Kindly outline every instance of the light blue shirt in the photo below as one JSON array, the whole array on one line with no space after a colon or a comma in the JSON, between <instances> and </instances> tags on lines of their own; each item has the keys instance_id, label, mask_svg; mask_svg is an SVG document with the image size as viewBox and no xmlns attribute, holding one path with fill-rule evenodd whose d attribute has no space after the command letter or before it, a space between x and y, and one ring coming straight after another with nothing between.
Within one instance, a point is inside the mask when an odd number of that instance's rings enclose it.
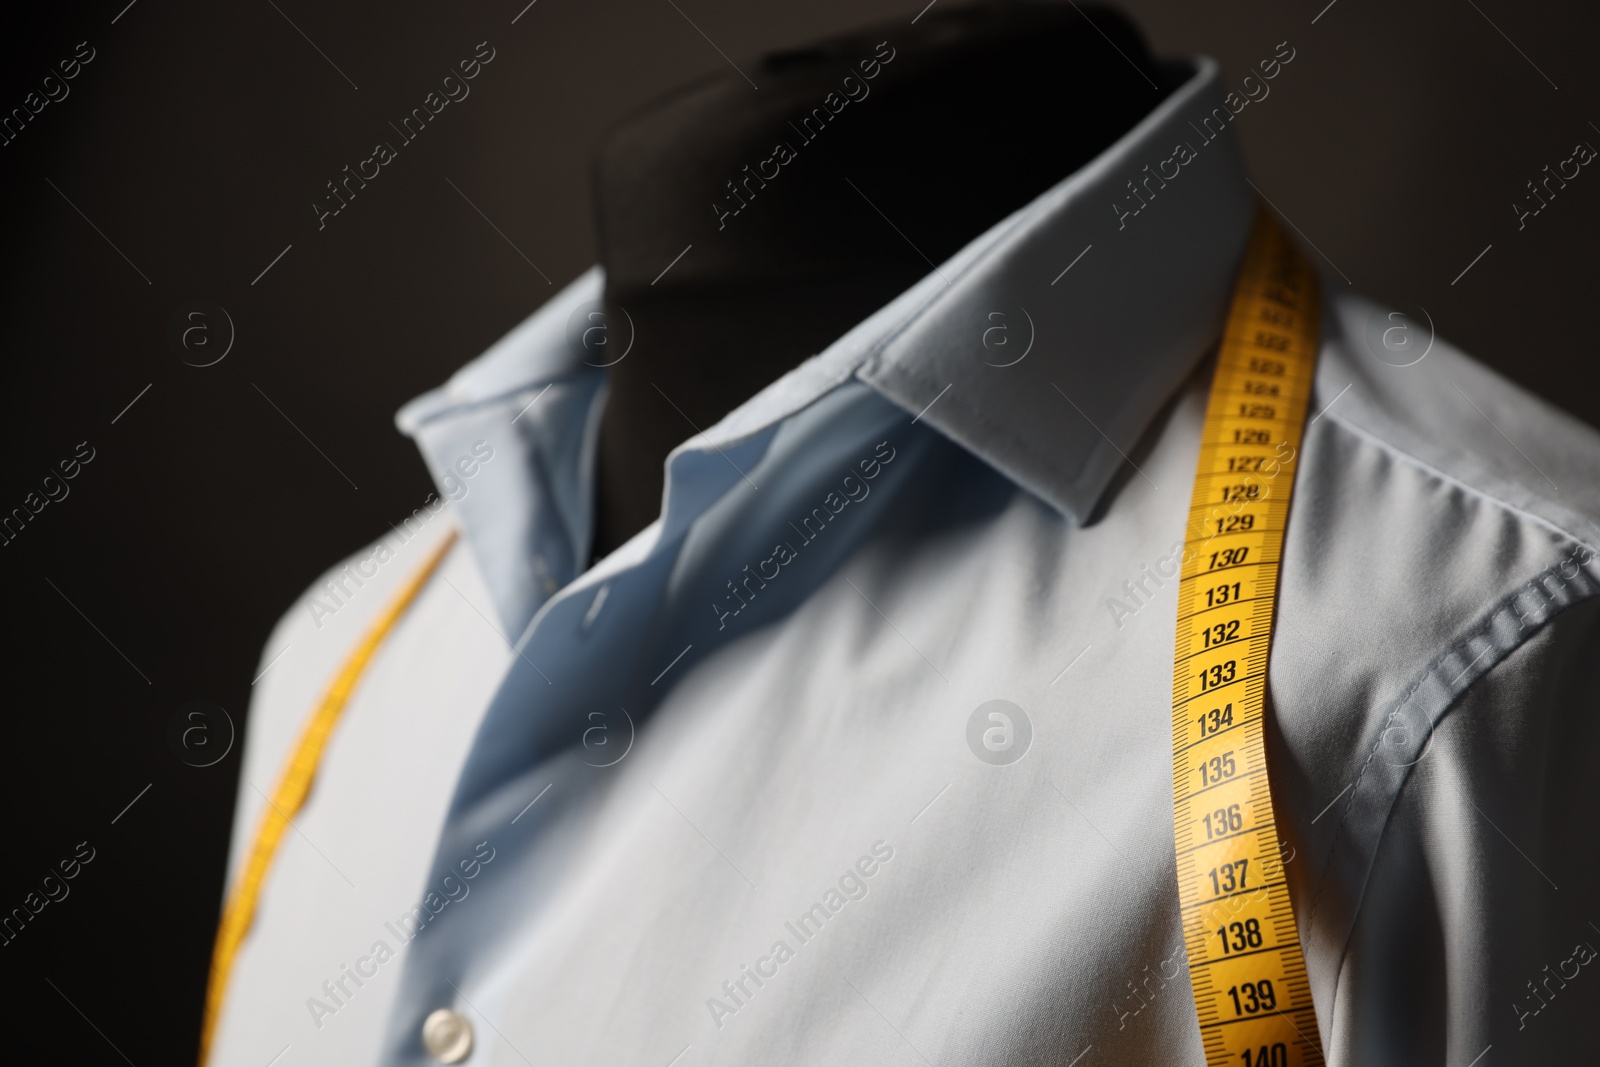
<instances>
[{"instance_id":1,"label":"light blue shirt","mask_svg":"<svg viewBox=\"0 0 1600 1067\"><path fill-rule=\"evenodd\" d=\"M599 297L603 280L589 271L446 385L408 405L397 418L427 458L476 564L486 610L462 609L475 595L425 597L397 631L405 656L380 657L369 683L397 694L462 667L431 653L471 627L492 627L511 643L460 683L483 694L445 707L395 696L384 737L424 751L447 715L462 740L440 777L437 812L401 826L373 811L399 869L425 870L410 926L356 898L322 907L314 879L267 883L262 931L367 926L398 955L386 982L384 1018L359 1032L341 1016L284 1036L302 1062L321 1062L323 1031L342 1026L374 1063L431 1064L419 1034L439 1008L458 1010L473 1025L471 1064L1204 1063L1185 967L1171 838L1170 665L1176 612L1176 554L1185 521L1214 349L1255 205L1209 61L1140 124L1078 172L976 239L897 299L719 422L673 450L660 520L585 571L604 371L585 362L570 323ZM1591 825L1600 797L1600 437L1436 340L1404 367L1381 344L1396 320L1326 281L1322 352L1285 549L1269 683L1269 766L1287 867L1328 1062L1336 1065L1571 1062L1589 1043L1600 978L1600 865ZM286 1003L302 1018L315 989L275 977L294 967L288 952L248 944L241 966L254 975L223 1017L219 1058L270 1039L229 1040ZM348 795L380 758L374 748L322 772ZM491 448L495 459L471 465L470 491L459 458ZM337 973L335 951L297 973ZM241 827L260 802L241 789Z\"/></svg>"}]
</instances>

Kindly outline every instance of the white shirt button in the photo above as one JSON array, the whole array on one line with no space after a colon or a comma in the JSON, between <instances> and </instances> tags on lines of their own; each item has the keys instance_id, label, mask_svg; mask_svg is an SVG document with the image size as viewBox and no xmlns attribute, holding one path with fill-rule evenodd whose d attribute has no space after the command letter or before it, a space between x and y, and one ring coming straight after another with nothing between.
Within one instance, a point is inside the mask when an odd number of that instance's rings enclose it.
<instances>
[{"instance_id":1,"label":"white shirt button","mask_svg":"<svg viewBox=\"0 0 1600 1067\"><path fill-rule=\"evenodd\" d=\"M473 1041L473 1031L470 1023L462 1014L447 1008L441 1008L429 1013L422 1026L422 1042L428 1053L440 1063L449 1064L459 1063L470 1053Z\"/></svg>"}]
</instances>

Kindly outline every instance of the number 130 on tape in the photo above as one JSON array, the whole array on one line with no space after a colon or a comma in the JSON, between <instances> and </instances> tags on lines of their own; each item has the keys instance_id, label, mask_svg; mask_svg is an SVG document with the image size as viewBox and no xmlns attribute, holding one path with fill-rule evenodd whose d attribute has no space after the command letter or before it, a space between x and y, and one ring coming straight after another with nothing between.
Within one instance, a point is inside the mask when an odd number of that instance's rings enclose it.
<instances>
[{"instance_id":1,"label":"number 130 on tape","mask_svg":"<svg viewBox=\"0 0 1600 1067\"><path fill-rule=\"evenodd\" d=\"M1318 344L1318 293L1315 272L1270 216L1260 209L1229 312L1208 404L1188 520L1179 590L1173 682L1173 755L1175 838L1180 902L1195 1005L1208 1067L1321 1067L1324 1060L1305 964L1286 881L1268 777L1263 726L1268 662L1280 558Z\"/></svg>"}]
</instances>

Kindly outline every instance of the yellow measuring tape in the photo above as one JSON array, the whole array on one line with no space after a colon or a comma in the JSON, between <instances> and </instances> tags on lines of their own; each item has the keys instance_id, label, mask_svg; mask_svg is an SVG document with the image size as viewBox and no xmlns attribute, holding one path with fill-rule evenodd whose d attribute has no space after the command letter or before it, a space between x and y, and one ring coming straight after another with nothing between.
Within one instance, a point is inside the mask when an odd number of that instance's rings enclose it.
<instances>
[{"instance_id":1,"label":"yellow measuring tape","mask_svg":"<svg viewBox=\"0 0 1600 1067\"><path fill-rule=\"evenodd\" d=\"M1174 798L1177 874L1191 981L1208 1067L1320 1067L1324 1061L1304 960L1285 876L1268 778L1264 740L1266 675L1284 533L1318 347L1318 288L1314 270L1271 217L1260 208L1230 308L1204 423L1179 585L1173 694Z\"/></svg>"},{"instance_id":2,"label":"yellow measuring tape","mask_svg":"<svg viewBox=\"0 0 1600 1067\"><path fill-rule=\"evenodd\" d=\"M340 667L305 726L259 824L245 868L227 900L215 939L202 1025L199 1064L205 1065L237 949L253 922L259 893L286 829L307 798L328 739L357 684L379 646L400 619L458 539L458 531L452 530L410 577L381 612Z\"/></svg>"}]
</instances>

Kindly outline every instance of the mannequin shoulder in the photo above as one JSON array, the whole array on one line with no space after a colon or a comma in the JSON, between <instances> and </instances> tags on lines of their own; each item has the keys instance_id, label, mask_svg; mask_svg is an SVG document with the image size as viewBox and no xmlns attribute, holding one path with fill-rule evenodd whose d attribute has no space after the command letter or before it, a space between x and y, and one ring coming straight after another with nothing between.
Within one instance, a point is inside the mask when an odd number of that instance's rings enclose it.
<instances>
[{"instance_id":1,"label":"mannequin shoulder","mask_svg":"<svg viewBox=\"0 0 1600 1067\"><path fill-rule=\"evenodd\" d=\"M262 798L254 790L269 790L290 756L304 726L338 672L406 586L457 529L449 507L430 513L423 508L401 525L347 557L318 576L291 605L270 633L257 668L244 733L240 786L229 864L230 876L236 873ZM459 542L449 549L425 588L388 631L383 645L405 644L420 631L461 628L459 615L489 610L490 599L467 549ZM406 679L389 676L428 669L413 657L387 655L382 645L363 676L368 683L376 677L403 685ZM504 646L496 635L472 632L473 639L487 637L489 650ZM442 596L433 587L449 583Z\"/></svg>"}]
</instances>

